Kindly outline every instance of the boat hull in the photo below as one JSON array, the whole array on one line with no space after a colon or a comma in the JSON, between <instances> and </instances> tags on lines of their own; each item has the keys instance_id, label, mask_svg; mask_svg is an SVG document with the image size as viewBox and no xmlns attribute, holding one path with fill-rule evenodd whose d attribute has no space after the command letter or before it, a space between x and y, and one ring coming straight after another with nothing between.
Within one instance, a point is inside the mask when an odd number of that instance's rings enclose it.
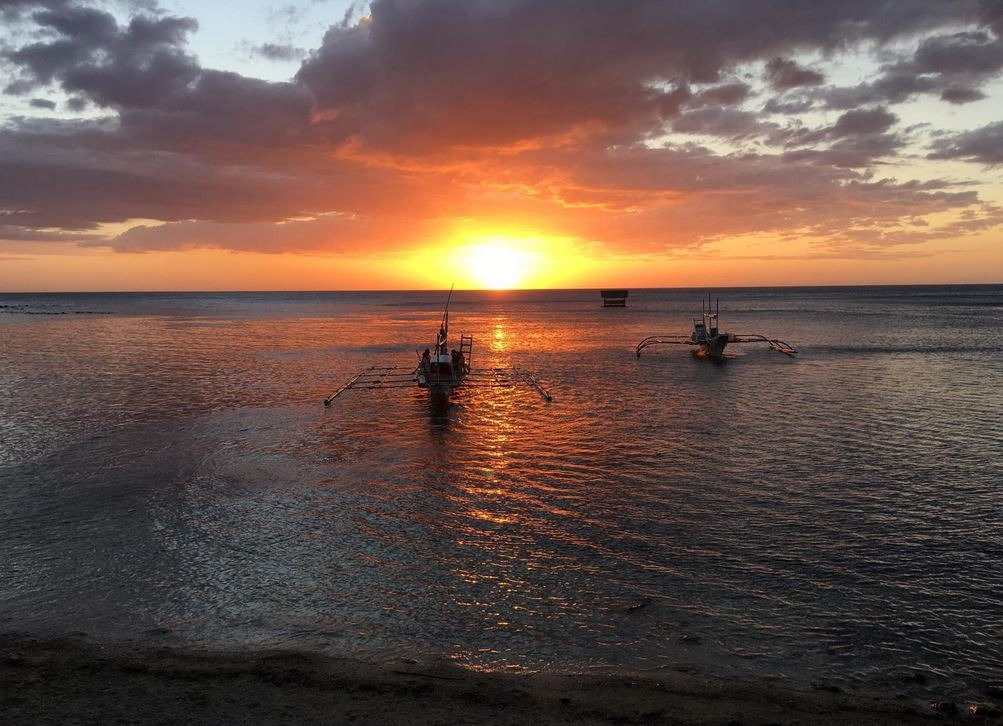
<instances>
[{"instance_id":1,"label":"boat hull","mask_svg":"<svg viewBox=\"0 0 1003 726\"><path fill-rule=\"evenodd\" d=\"M428 360L423 360L416 371L415 378L419 387L427 389L432 404L442 404L447 402L453 391L462 382L463 370L453 366L453 358L449 355L438 355Z\"/></svg>"},{"instance_id":2,"label":"boat hull","mask_svg":"<svg viewBox=\"0 0 1003 726\"><path fill-rule=\"evenodd\" d=\"M724 360L724 352L730 337L726 334L719 334L701 341L698 343L698 347L694 354L701 358L707 358L719 361Z\"/></svg>"}]
</instances>

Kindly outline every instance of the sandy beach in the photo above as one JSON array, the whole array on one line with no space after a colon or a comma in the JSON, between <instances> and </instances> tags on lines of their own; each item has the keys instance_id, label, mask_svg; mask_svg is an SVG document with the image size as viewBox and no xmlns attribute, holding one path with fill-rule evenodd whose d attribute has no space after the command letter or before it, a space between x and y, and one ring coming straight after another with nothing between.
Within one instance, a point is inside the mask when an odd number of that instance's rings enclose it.
<instances>
[{"instance_id":1,"label":"sandy beach","mask_svg":"<svg viewBox=\"0 0 1003 726\"><path fill-rule=\"evenodd\" d=\"M516 724L534 723L755 724L913 724L946 718L928 705L902 699L819 690L807 692L715 680L684 673L671 673L657 680L623 677L486 674L444 668L429 670L408 659L380 665L294 652L216 652L156 647L135 643L98 644L77 636L45 640L9 634L0 637L0 721L7 723L233 723ZM959 713L967 713L967 704L959 704Z\"/></svg>"}]
</instances>

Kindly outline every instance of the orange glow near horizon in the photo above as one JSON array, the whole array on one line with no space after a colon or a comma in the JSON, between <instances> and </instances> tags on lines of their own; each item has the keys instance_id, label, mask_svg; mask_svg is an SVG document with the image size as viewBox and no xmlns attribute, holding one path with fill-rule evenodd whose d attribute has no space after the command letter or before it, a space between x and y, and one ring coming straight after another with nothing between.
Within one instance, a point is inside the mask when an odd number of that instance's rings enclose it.
<instances>
[{"instance_id":1,"label":"orange glow near horizon","mask_svg":"<svg viewBox=\"0 0 1003 726\"><path fill-rule=\"evenodd\" d=\"M541 262L541 255L521 249L517 242L508 238L496 237L458 249L462 264L466 269L466 275L479 287L496 290L517 288L525 285L527 278Z\"/></svg>"},{"instance_id":2,"label":"orange glow near horizon","mask_svg":"<svg viewBox=\"0 0 1003 726\"><path fill-rule=\"evenodd\" d=\"M573 287L592 276L600 263L587 248L569 238L553 237L516 230L483 232L476 229L472 231L462 227L445 238L442 243L418 249L395 258L392 266L397 274L410 276L416 287L443 288L452 283L459 289L476 289L495 290Z\"/></svg>"},{"instance_id":3,"label":"orange glow near horizon","mask_svg":"<svg viewBox=\"0 0 1003 726\"><path fill-rule=\"evenodd\" d=\"M376 290L447 289L454 281L457 289L657 287L953 283L997 283L1000 257L998 236L991 230L969 236L962 247L953 239L927 244L927 254L869 258L812 258L807 243L763 237L727 239L701 249L621 254L568 237L534 235L514 229L495 233L446 235L440 244L379 254L285 253L278 254L202 249L139 253L112 253L100 248L83 248L67 243L48 243L42 255L23 243L0 254L0 291L289 290Z\"/></svg>"}]
</instances>

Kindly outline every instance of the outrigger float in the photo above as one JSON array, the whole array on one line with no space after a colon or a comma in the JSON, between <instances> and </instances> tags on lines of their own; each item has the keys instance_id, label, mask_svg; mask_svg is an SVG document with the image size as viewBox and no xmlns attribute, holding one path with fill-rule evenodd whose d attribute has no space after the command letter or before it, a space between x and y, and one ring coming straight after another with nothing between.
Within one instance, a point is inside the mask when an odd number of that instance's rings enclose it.
<instances>
[{"instance_id":1,"label":"outrigger float","mask_svg":"<svg viewBox=\"0 0 1003 726\"><path fill-rule=\"evenodd\" d=\"M376 390L418 387L427 390L432 404L440 406L447 404L454 390L463 387L484 387L511 388L523 384L533 389L548 403L554 398L530 373L515 367L496 367L479 370L470 368L473 340L471 335L461 335L459 349L448 347L449 304L452 293L451 287L434 345L420 354L417 367L395 366L372 366L363 370L327 397L324 402L325 406L330 406L334 399L347 390Z\"/></svg>"},{"instance_id":2,"label":"outrigger float","mask_svg":"<svg viewBox=\"0 0 1003 726\"><path fill-rule=\"evenodd\" d=\"M694 355L701 358L708 358L718 361L723 361L725 347L730 343L753 343L762 342L767 343L770 349L792 357L796 356L797 351L791 346L783 341L756 334L736 334L719 331L719 298L713 307L709 294L707 300L702 302L702 319L694 319L694 329L689 337L682 335L659 335L647 337L640 341L635 348L636 357L640 358L642 350L655 345L684 345L695 346Z\"/></svg>"}]
</instances>

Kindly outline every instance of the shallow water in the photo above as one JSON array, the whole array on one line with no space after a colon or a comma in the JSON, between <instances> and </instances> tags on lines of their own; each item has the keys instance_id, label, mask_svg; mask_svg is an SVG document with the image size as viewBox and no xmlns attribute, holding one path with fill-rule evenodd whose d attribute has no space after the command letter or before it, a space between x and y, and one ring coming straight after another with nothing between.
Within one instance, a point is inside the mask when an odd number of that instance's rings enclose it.
<instances>
[{"instance_id":1,"label":"shallow water","mask_svg":"<svg viewBox=\"0 0 1003 726\"><path fill-rule=\"evenodd\" d=\"M460 391L448 411L434 410L420 390L347 391L325 409L323 398L366 365L412 365L438 328L441 293L0 295L0 629L41 633L83 631L100 638L151 637L177 643L297 647L379 661L404 656L489 669L655 671L679 667L724 675L893 687L965 696L1003 671L1003 530L999 510L1003 484L1003 286L731 289L722 294L722 329L784 338L802 352L793 360L758 346L736 346L725 365L694 359L683 346L633 354L634 343L651 333L688 333L700 291L636 290L625 309L601 309L597 291L456 293L451 308L452 332L474 334L473 367L514 364L534 372L556 398L548 405L530 389L478 388ZM917 671L927 684L905 683Z\"/></svg>"}]
</instances>

